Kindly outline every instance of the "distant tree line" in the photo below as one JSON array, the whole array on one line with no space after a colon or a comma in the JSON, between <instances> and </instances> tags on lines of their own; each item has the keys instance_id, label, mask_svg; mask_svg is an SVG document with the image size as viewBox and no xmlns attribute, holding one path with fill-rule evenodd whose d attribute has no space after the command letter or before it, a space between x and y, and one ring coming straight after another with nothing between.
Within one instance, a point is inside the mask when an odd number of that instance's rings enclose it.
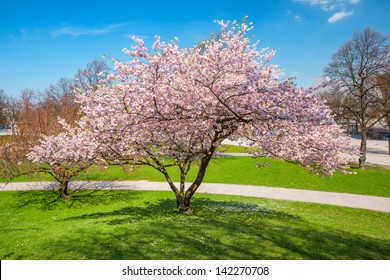
<instances>
[{"instance_id":1,"label":"distant tree line","mask_svg":"<svg viewBox=\"0 0 390 280\"><path fill-rule=\"evenodd\" d=\"M0 88L0 125L4 127L12 128L17 124L18 135L32 136L32 134L43 135L52 135L57 133L60 126L58 123L58 117L65 119L68 123L74 122L77 118L77 106L75 99L75 94L86 94L90 91L95 90L99 80L105 77L110 69L105 61L94 60L88 64L86 68L78 70L73 79L65 78L61 78L54 84L50 84L47 88L42 91L36 91L26 88L22 90L19 97L14 97L8 96L4 90Z\"/></svg>"}]
</instances>

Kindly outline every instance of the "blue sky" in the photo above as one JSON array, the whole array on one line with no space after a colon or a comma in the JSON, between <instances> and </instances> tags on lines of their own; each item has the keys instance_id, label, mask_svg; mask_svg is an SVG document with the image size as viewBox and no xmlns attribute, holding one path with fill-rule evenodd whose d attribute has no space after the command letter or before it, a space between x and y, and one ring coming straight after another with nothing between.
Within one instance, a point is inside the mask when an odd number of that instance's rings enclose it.
<instances>
[{"instance_id":1,"label":"blue sky","mask_svg":"<svg viewBox=\"0 0 390 280\"><path fill-rule=\"evenodd\" d=\"M295 76L297 85L310 87L314 78L322 75L322 70L330 60L331 56L346 41L350 39L355 31L369 27L384 34L390 34L390 0L283 0L277 1L246 0L148 1L73 1L40 1L0 0L0 87L9 95L18 96L23 88L30 88L37 91L42 90L62 77L72 78L79 68L84 68L87 63L95 59L102 59L102 54L122 60L127 58L121 51L124 47L130 47L132 43L131 36L136 35L142 37L147 45L151 45L155 35L161 35L162 40L169 41L177 35L180 47L188 47L210 36L210 32L218 31L218 27L213 19L240 20L246 15L254 24L254 41L260 40L260 47L269 47L276 50L276 55L271 62L284 69L285 77Z\"/></svg>"}]
</instances>

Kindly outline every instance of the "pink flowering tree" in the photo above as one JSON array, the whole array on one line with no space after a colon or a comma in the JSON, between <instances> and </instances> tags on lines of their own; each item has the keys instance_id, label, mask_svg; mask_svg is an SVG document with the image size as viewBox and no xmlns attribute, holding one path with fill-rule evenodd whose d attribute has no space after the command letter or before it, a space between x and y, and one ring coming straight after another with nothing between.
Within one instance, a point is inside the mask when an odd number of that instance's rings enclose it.
<instances>
[{"instance_id":1,"label":"pink flowering tree","mask_svg":"<svg viewBox=\"0 0 390 280\"><path fill-rule=\"evenodd\" d=\"M245 141L255 148L254 156L268 156L294 162L320 175L330 175L336 170L345 170L348 160L345 154L353 151L349 139L342 137L328 109L308 90L296 87L290 80L280 81L278 66L268 64L275 52L267 49L258 49L257 43L251 44L247 34L252 24L219 21L220 29L218 38L214 37L191 48L179 49L176 39L169 43L163 43L157 35L151 52L140 39L134 37L135 44L132 49L122 50L131 57L127 62L115 62L115 73L110 74L93 93L80 97L81 109L84 116L80 121L80 125L93 134L101 146L105 147L110 154L105 159L113 163L151 166L163 174L176 197L177 206L181 212L191 212L190 199L201 185L210 161L224 139ZM169 172L169 166L180 169L180 182L174 183ZM190 169L195 167L197 174L195 180L187 184L186 177Z\"/></svg>"},{"instance_id":2,"label":"pink flowering tree","mask_svg":"<svg viewBox=\"0 0 390 280\"><path fill-rule=\"evenodd\" d=\"M60 124L62 125L63 131L56 135L52 136L42 136L39 144L31 148L30 152L27 154L27 158L35 164L34 168L29 171L31 172L38 173L42 172L50 174L58 183L59 197L65 199L69 198L68 191L68 186L71 179L92 165L97 159L98 152L96 143L87 131L77 126L73 127L70 126L61 119Z\"/></svg>"}]
</instances>

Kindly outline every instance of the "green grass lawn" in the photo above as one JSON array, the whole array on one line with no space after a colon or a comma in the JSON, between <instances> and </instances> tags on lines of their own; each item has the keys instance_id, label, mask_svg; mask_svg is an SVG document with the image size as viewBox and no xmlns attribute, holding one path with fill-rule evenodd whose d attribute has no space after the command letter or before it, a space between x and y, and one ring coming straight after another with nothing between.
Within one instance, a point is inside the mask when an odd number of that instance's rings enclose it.
<instances>
[{"instance_id":1,"label":"green grass lawn","mask_svg":"<svg viewBox=\"0 0 390 280\"><path fill-rule=\"evenodd\" d=\"M216 150L221 151L228 153L246 153L249 151L255 151L256 149L254 148L242 146L236 145L226 144L224 144L219 148Z\"/></svg>"},{"instance_id":2,"label":"green grass lawn","mask_svg":"<svg viewBox=\"0 0 390 280\"><path fill-rule=\"evenodd\" d=\"M174 197L171 192L113 191L98 191L89 196L81 192L74 202L53 201L57 195L48 191L25 191L21 192L0 192L0 226L2 230L0 237L0 259L7 259L390 259L390 215L385 213L332 206L242 197L196 194L192 202L195 213L190 216L177 214L174 209Z\"/></svg>"},{"instance_id":3,"label":"green grass lawn","mask_svg":"<svg viewBox=\"0 0 390 280\"><path fill-rule=\"evenodd\" d=\"M376 166L368 167L367 170L360 170L356 168L351 169L357 173L356 175L347 175L337 172L330 178L321 178L296 165L277 160L254 159L250 157L220 157L212 160L207 170L204 182L255 185L324 191L381 196L386 197L390 197L390 170L383 167ZM81 175L76 179L87 180L136 180L165 181L164 176L153 168L147 167L138 168L129 173L123 171L122 167L114 166L107 169L90 168L87 173ZM25 177L17 178L15 181L42 180L50 180L48 176L32 178ZM170 172L175 181L179 180L179 173L177 168L171 168ZM194 180L196 167L194 166L188 176L188 181ZM266 162L270 164L262 168L255 167L259 163Z\"/></svg>"}]
</instances>

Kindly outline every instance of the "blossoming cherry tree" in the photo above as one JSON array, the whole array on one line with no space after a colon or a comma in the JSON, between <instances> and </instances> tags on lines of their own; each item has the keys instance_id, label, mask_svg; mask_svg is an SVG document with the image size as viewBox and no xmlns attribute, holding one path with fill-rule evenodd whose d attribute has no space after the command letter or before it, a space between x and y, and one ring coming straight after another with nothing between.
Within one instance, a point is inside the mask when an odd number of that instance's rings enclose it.
<instances>
[{"instance_id":1,"label":"blossoming cherry tree","mask_svg":"<svg viewBox=\"0 0 390 280\"><path fill-rule=\"evenodd\" d=\"M79 97L82 115L79 124L104 152L104 159L112 164L146 165L154 168L163 174L171 189L175 194L178 209L182 212L191 212L190 199L201 185L212 157L225 139L244 141L254 148L253 156L268 156L295 162L320 175L330 175L336 170L344 170L348 161L344 153L353 152L349 139L341 136L338 127L332 118L329 109L307 90L295 86L291 80L280 81L278 67L268 63L275 52L267 49L258 49L258 43L251 44L247 35L252 24L219 21L220 31L217 36L190 48L179 48L176 39L169 43L163 43L157 35L151 52L140 39L134 37L135 44L131 50L123 49L130 57L129 61L115 63L116 71L103 80L95 92ZM181 171L178 184L171 178L170 169L174 167ZM195 179L189 184L186 179L191 168L196 170Z\"/></svg>"}]
</instances>

